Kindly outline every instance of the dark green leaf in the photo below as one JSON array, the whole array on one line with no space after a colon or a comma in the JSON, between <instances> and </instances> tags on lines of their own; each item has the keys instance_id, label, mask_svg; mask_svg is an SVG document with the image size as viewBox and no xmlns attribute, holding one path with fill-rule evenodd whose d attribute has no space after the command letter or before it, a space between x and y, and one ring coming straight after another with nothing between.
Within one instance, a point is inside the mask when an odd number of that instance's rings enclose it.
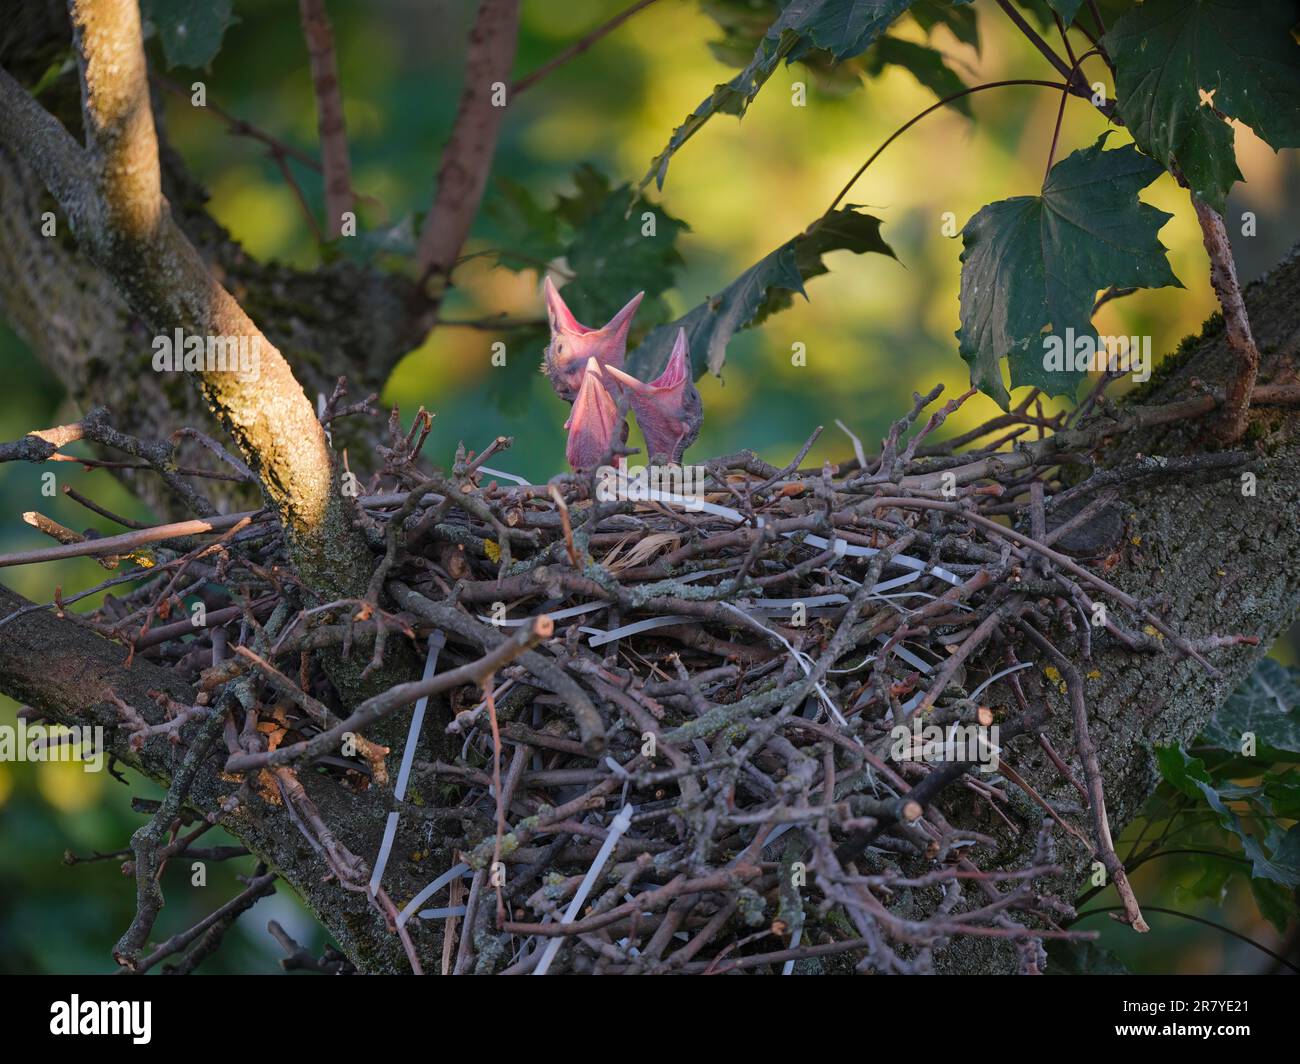
<instances>
[{"instance_id":1,"label":"dark green leaf","mask_svg":"<svg viewBox=\"0 0 1300 1064\"><path fill-rule=\"evenodd\" d=\"M1177 163L1195 193L1222 214L1231 185L1242 177L1234 160L1232 131L1220 116L1240 119L1275 149L1300 146L1300 52L1291 31L1297 17L1293 0L1147 0L1120 19L1106 35L1103 41L1116 65L1118 109L1138 145L1168 168ZM1212 106L1203 106L1201 92L1212 95Z\"/></svg>"},{"instance_id":2,"label":"dark green leaf","mask_svg":"<svg viewBox=\"0 0 1300 1064\"><path fill-rule=\"evenodd\" d=\"M867 52L865 72L874 77L887 65L896 65L905 68L925 87L942 99L960 92L968 87L946 63L942 54L933 48L890 36L884 36ZM971 109L969 96L963 96L951 102L950 106L970 117Z\"/></svg>"},{"instance_id":3,"label":"dark green leaf","mask_svg":"<svg viewBox=\"0 0 1300 1064\"><path fill-rule=\"evenodd\" d=\"M1050 6L1061 18L1065 25L1069 26L1073 22L1079 8L1084 0L1047 0Z\"/></svg>"},{"instance_id":4,"label":"dark green leaf","mask_svg":"<svg viewBox=\"0 0 1300 1064\"><path fill-rule=\"evenodd\" d=\"M484 213L489 224L491 241L498 246L497 259L506 267L515 270L538 268L564 253L564 245L560 237L558 211L542 206L523 185L504 177L497 179L484 207Z\"/></svg>"},{"instance_id":5,"label":"dark green leaf","mask_svg":"<svg viewBox=\"0 0 1300 1064\"><path fill-rule=\"evenodd\" d=\"M628 358L628 371L643 379L651 379L665 367L679 327L686 329L695 375L700 376L706 369L719 375L725 361L727 344L735 333L788 304L792 292L804 293L803 281L828 271L820 257L832 250L850 250L857 254L875 252L895 257L880 235L881 220L848 205L825 218L821 224L783 244L742 274L736 281L677 320L653 330Z\"/></svg>"},{"instance_id":6,"label":"dark green leaf","mask_svg":"<svg viewBox=\"0 0 1300 1064\"><path fill-rule=\"evenodd\" d=\"M1300 754L1300 670L1290 669L1269 658L1261 660L1254 671L1214 714L1203 733L1203 741L1220 749L1234 753L1240 752L1244 733L1254 734L1258 756L1275 757L1279 754Z\"/></svg>"},{"instance_id":7,"label":"dark green leaf","mask_svg":"<svg viewBox=\"0 0 1300 1064\"><path fill-rule=\"evenodd\" d=\"M224 33L233 20L231 0L142 0L141 6L142 14L156 29L160 37L168 67L204 68L208 66L219 51Z\"/></svg>"},{"instance_id":8,"label":"dark green leaf","mask_svg":"<svg viewBox=\"0 0 1300 1064\"><path fill-rule=\"evenodd\" d=\"M1042 29L1047 30L1054 29L1054 21L1052 9L1049 5L1048 0L1018 0L1018 5L1031 13Z\"/></svg>"},{"instance_id":9,"label":"dark green leaf","mask_svg":"<svg viewBox=\"0 0 1300 1064\"><path fill-rule=\"evenodd\" d=\"M805 51L815 48L824 49L840 60L859 54L883 34L890 24L910 6L911 0L790 0L778 22L782 31L789 29L800 35L800 42L791 55L796 59Z\"/></svg>"},{"instance_id":10,"label":"dark green leaf","mask_svg":"<svg viewBox=\"0 0 1300 1064\"><path fill-rule=\"evenodd\" d=\"M1251 890L1261 915L1266 919L1281 933L1285 931L1290 921L1297 916L1297 908L1291 891L1271 881L1262 879L1251 879Z\"/></svg>"},{"instance_id":11,"label":"dark green leaf","mask_svg":"<svg viewBox=\"0 0 1300 1064\"><path fill-rule=\"evenodd\" d=\"M576 168L573 179L575 188L573 195L558 195L556 211L559 217L575 228L582 226L602 208L613 190L609 178L590 164L582 164Z\"/></svg>"},{"instance_id":12,"label":"dark green leaf","mask_svg":"<svg viewBox=\"0 0 1300 1064\"><path fill-rule=\"evenodd\" d=\"M1054 975L1129 975L1129 971L1116 956L1093 941L1072 941L1054 940L1048 943L1047 950L1049 964L1046 973Z\"/></svg>"},{"instance_id":13,"label":"dark green leaf","mask_svg":"<svg viewBox=\"0 0 1300 1064\"><path fill-rule=\"evenodd\" d=\"M1023 196L996 202L981 209L964 227L961 277L959 351L971 367L971 382L1006 408L1009 399L1000 370L1001 358L1010 357L1012 387L1035 385L1051 395L1071 395L1085 372L1048 365L1045 337L1054 333L1069 355L1071 338L1092 337L1091 314L1097 291L1112 284L1122 287L1181 286L1170 268L1156 234L1171 216L1139 200L1137 193L1161 173L1159 165L1130 146L1103 152L1106 133L1091 147L1075 152L1052 167L1040 196Z\"/></svg>"},{"instance_id":14,"label":"dark green leaf","mask_svg":"<svg viewBox=\"0 0 1300 1064\"><path fill-rule=\"evenodd\" d=\"M392 225L377 229L362 229L354 236L340 236L328 245L329 252L359 262L372 262L384 256L392 256L408 261L413 257L416 248L419 219L412 213L404 216Z\"/></svg>"},{"instance_id":15,"label":"dark green leaf","mask_svg":"<svg viewBox=\"0 0 1300 1064\"><path fill-rule=\"evenodd\" d=\"M758 44L774 21L779 17L782 6L780 0L701 0L701 10L716 22L723 32L722 39L708 42L710 50L719 61L738 68L744 68L749 62Z\"/></svg>"},{"instance_id":16,"label":"dark green leaf","mask_svg":"<svg viewBox=\"0 0 1300 1064\"><path fill-rule=\"evenodd\" d=\"M509 353L504 366L495 367L485 374L484 390L499 411L509 415L522 416L532 403L534 382L542 378L537 369L550 338L547 328L514 331L509 337Z\"/></svg>"},{"instance_id":17,"label":"dark green leaf","mask_svg":"<svg viewBox=\"0 0 1300 1064\"><path fill-rule=\"evenodd\" d=\"M1263 802L1275 815L1289 819L1300 819L1300 775L1294 772L1268 773L1264 778L1263 791Z\"/></svg>"},{"instance_id":18,"label":"dark green leaf","mask_svg":"<svg viewBox=\"0 0 1300 1064\"><path fill-rule=\"evenodd\" d=\"M1185 904L1208 900L1220 906L1226 896L1228 881L1235 875L1246 871L1249 867L1232 859L1205 854L1177 856L1186 860L1195 862L1201 873L1197 879L1188 885L1176 886L1176 898Z\"/></svg>"},{"instance_id":19,"label":"dark green leaf","mask_svg":"<svg viewBox=\"0 0 1300 1064\"><path fill-rule=\"evenodd\" d=\"M561 212L576 230L565 257L576 278L563 287L565 300L578 319L597 326L610 318L640 289L647 293L638 315L640 325L664 320L668 314L660 296L674 284L676 271L683 261L675 245L677 237L690 227L641 197L626 184L597 194L589 175L580 174L580 196L562 202Z\"/></svg>"},{"instance_id":20,"label":"dark green leaf","mask_svg":"<svg viewBox=\"0 0 1300 1064\"><path fill-rule=\"evenodd\" d=\"M1235 799L1242 795L1225 788L1221 791L1210 778L1203 761L1191 757L1176 747L1155 747L1157 763L1164 779L1184 793L1202 799L1215 812L1222 827L1237 836L1245 856L1252 862L1252 877L1268 879L1292 888L1300 884L1300 867L1288 832L1285 847L1278 847L1272 855L1262 845L1258 836L1247 831L1240 817L1226 804L1225 799Z\"/></svg>"},{"instance_id":21,"label":"dark green leaf","mask_svg":"<svg viewBox=\"0 0 1300 1064\"><path fill-rule=\"evenodd\" d=\"M1269 838L1273 848L1273 860L1280 866L1288 869L1300 876L1300 824L1293 825L1284 832L1279 831L1280 838Z\"/></svg>"},{"instance_id":22,"label":"dark green leaf","mask_svg":"<svg viewBox=\"0 0 1300 1064\"><path fill-rule=\"evenodd\" d=\"M544 268L555 259L564 258L573 278L563 286L565 300L578 319L597 326L610 318L638 289L647 293L637 317L638 329L661 322L669 316L661 295L675 283L675 274L682 261L675 245L679 235L690 227L633 191L627 183L616 187L599 171L585 163L574 172L574 192L557 197L554 207L543 207L523 186L507 180L498 181L485 208L489 223L486 235L496 245L496 259L509 269Z\"/></svg>"},{"instance_id":23,"label":"dark green leaf","mask_svg":"<svg viewBox=\"0 0 1300 1064\"><path fill-rule=\"evenodd\" d=\"M959 41L972 47L979 51L980 45L975 10L960 0L951 3L946 0L915 0L909 9L910 15L922 28L928 36L936 25L944 24Z\"/></svg>"},{"instance_id":24,"label":"dark green leaf","mask_svg":"<svg viewBox=\"0 0 1300 1064\"><path fill-rule=\"evenodd\" d=\"M1190 757L1179 748L1155 746L1154 753L1162 778L1176 789L1195 800L1202 796L1197 782L1209 782L1210 777L1205 769L1204 762L1199 759Z\"/></svg>"}]
</instances>

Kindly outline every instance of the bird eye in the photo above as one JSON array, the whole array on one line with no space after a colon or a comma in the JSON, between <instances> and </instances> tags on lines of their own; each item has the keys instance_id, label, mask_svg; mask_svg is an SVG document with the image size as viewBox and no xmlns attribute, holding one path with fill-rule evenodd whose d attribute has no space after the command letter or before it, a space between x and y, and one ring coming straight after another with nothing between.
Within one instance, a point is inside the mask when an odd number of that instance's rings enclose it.
<instances>
[{"instance_id":1,"label":"bird eye","mask_svg":"<svg viewBox=\"0 0 1300 1064\"><path fill-rule=\"evenodd\" d=\"M556 354L561 356L564 352L564 347L563 342L557 342L555 348Z\"/></svg>"}]
</instances>

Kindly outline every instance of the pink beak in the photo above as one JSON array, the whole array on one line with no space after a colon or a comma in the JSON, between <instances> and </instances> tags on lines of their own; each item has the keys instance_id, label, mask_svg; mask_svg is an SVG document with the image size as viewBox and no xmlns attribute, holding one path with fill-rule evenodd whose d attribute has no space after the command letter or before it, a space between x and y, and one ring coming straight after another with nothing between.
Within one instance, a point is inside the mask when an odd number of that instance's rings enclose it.
<instances>
[{"instance_id":1,"label":"pink beak","mask_svg":"<svg viewBox=\"0 0 1300 1064\"><path fill-rule=\"evenodd\" d=\"M651 383L645 383L614 367L607 368L606 373L631 391L631 403L647 445L647 458L667 458L672 462L679 462L683 452L697 439L702 419L702 404L691 375L685 329L679 329L669 361L663 373Z\"/></svg>"},{"instance_id":2,"label":"pink beak","mask_svg":"<svg viewBox=\"0 0 1300 1064\"><path fill-rule=\"evenodd\" d=\"M608 458L612 449L618 414L617 405L603 382L599 362L594 358L589 358L580 388L572 409L571 415L565 425L569 432L565 455L574 471L593 469Z\"/></svg>"},{"instance_id":3,"label":"pink beak","mask_svg":"<svg viewBox=\"0 0 1300 1064\"><path fill-rule=\"evenodd\" d=\"M543 284L552 341L547 348L544 368L561 398L571 401L580 385L582 372L588 358L595 358L603 366L622 367L628 336L633 318L644 296L644 292L636 294L613 318L598 330L580 323L568 307L560 293L548 276Z\"/></svg>"},{"instance_id":4,"label":"pink beak","mask_svg":"<svg viewBox=\"0 0 1300 1064\"><path fill-rule=\"evenodd\" d=\"M607 364L615 364L621 367L626 348L627 338L633 318L645 294L644 291L637 293L600 330L607 340L611 354L616 353L616 362L612 360Z\"/></svg>"},{"instance_id":5,"label":"pink beak","mask_svg":"<svg viewBox=\"0 0 1300 1064\"><path fill-rule=\"evenodd\" d=\"M544 282L544 293L550 326L553 333L564 332L581 335L593 331L579 322L573 315L548 274Z\"/></svg>"}]
</instances>

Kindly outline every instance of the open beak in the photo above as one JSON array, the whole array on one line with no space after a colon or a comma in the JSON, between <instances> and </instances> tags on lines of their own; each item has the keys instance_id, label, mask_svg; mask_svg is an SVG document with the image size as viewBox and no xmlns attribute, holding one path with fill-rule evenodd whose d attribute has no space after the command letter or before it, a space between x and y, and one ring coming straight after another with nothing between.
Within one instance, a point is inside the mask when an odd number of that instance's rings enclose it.
<instances>
[{"instance_id":1,"label":"open beak","mask_svg":"<svg viewBox=\"0 0 1300 1064\"><path fill-rule=\"evenodd\" d=\"M544 293L551 333L566 332L573 334L584 334L592 330L578 322L568 307L560 293L548 275L544 282Z\"/></svg>"},{"instance_id":2,"label":"open beak","mask_svg":"<svg viewBox=\"0 0 1300 1064\"><path fill-rule=\"evenodd\" d=\"M582 382L566 425L569 432L565 455L574 471L593 469L611 453L618 415L618 408L602 380L600 365L595 358L589 358Z\"/></svg>"},{"instance_id":3,"label":"open beak","mask_svg":"<svg viewBox=\"0 0 1300 1064\"><path fill-rule=\"evenodd\" d=\"M602 345L604 352L601 360L603 364L621 367L632 320L645 295L644 291L638 293L598 331L606 338L606 343Z\"/></svg>"},{"instance_id":4,"label":"open beak","mask_svg":"<svg viewBox=\"0 0 1300 1064\"><path fill-rule=\"evenodd\" d=\"M672 462L678 462L686 448L697 439L702 419L702 404L692 378L685 330L680 328L669 361L663 373L652 382L645 383L616 368L610 367L605 370L613 379L630 390L632 407L646 441L648 458L666 457Z\"/></svg>"}]
</instances>

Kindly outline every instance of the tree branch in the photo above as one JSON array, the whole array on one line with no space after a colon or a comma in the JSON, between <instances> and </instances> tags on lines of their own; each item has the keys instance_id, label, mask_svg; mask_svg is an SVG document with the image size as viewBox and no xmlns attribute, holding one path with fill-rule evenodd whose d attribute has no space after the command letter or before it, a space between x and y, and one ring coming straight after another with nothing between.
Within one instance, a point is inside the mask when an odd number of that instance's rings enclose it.
<instances>
[{"instance_id":1,"label":"tree branch","mask_svg":"<svg viewBox=\"0 0 1300 1064\"><path fill-rule=\"evenodd\" d=\"M629 19L655 2L655 0L636 0L638 1L594 29L544 63L534 71L516 81L511 88L512 96L517 96L561 66L586 51Z\"/></svg>"},{"instance_id":2,"label":"tree branch","mask_svg":"<svg viewBox=\"0 0 1300 1064\"><path fill-rule=\"evenodd\" d=\"M515 56L520 0L482 0L476 20L470 33L463 91L453 129L442 155L436 197L421 234L417 250L417 262L422 279L438 278L441 285L445 285L472 225L484 191L508 97L498 106L493 97L509 85L510 70Z\"/></svg>"},{"instance_id":3,"label":"tree branch","mask_svg":"<svg viewBox=\"0 0 1300 1064\"><path fill-rule=\"evenodd\" d=\"M362 538L349 521L334 461L314 410L283 357L208 270L192 244L175 224L160 189L157 143L149 97L137 6L125 0L78 0L71 7L83 81L83 113L90 145L86 153L7 75L0 78L0 137L13 149L27 156L68 215L84 251L111 277L131 307L161 335L179 329L189 336L243 340L258 352L257 373L209 367L197 373L203 393L257 475L265 497L284 524L303 574L327 598L364 589L370 559Z\"/></svg>"},{"instance_id":4,"label":"tree branch","mask_svg":"<svg viewBox=\"0 0 1300 1064\"><path fill-rule=\"evenodd\" d=\"M1223 312L1226 333L1230 347L1238 362L1229 379L1226 399L1218 425L1218 435L1221 442L1231 444L1240 440L1247 427L1249 409L1256 382L1260 359L1238 281L1231 245L1227 236L1223 218L1211 207L1188 190L1202 231L1204 245L1210 260L1210 280Z\"/></svg>"},{"instance_id":5,"label":"tree branch","mask_svg":"<svg viewBox=\"0 0 1300 1064\"><path fill-rule=\"evenodd\" d=\"M333 34L324 0L299 0L300 17L309 55L316 103L325 193L326 234L330 240L340 236L343 214L354 209L349 152L342 97L334 48Z\"/></svg>"}]
</instances>

